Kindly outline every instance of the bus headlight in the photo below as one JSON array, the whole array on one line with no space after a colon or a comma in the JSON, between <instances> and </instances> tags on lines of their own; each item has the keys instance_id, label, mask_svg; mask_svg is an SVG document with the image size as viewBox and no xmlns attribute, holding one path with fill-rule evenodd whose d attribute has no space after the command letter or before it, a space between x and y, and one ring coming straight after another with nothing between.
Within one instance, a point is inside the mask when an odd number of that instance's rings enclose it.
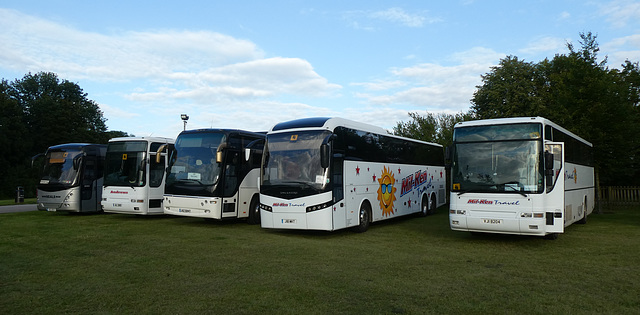
<instances>
[{"instance_id":1,"label":"bus headlight","mask_svg":"<svg viewBox=\"0 0 640 315\"><path fill-rule=\"evenodd\" d=\"M272 212L272 207L269 206L261 203L260 206L259 204L260 209L270 212Z\"/></svg>"},{"instance_id":2,"label":"bus headlight","mask_svg":"<svg viewBox=\"0 0 640 315\"><path fill-rule=\"evenodd\" d=\"M330 201L320 204L307 207L306 210L307 213L326 208L331 206L331 201Z\"/></svg>"}]
</instances>

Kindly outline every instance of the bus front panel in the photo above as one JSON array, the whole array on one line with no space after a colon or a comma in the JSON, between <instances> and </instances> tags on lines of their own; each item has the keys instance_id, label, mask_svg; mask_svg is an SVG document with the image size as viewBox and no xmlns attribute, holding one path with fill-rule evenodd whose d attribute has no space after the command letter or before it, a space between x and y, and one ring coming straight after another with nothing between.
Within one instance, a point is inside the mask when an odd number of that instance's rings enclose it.
<instances>
[{"instance_id":1,"label":"bus front panel","mask_svg":"<svg viewBox=\"0 0 640 315\"><path fill-rule=\"evenodd\" d=\"M462 194L452 193L450 203L450 226L452 230L463 231L519 234L528 235L545 235L547 227L546 220L546 210L540 206L534 206L535 200L540 199L540 195L531 195L525 196L514 194L486 194L468 193Z\"/></svg>"},{"instance_id":2,"label":"bus front panel","mask_svg":"<svg viewBox=\"0 0 640 315\"><path fill-rule=\"evenodd\" d=\"M330 192L306 197L290 200L264 195L260 195L261 211L261 226L264 228L287 229L318 230L333 231L333 207L330 205L316 209L311 207L322 204L331 196Z\"/></svg>"},{"instance_id":3,"label":"bus front panel","mask_svg":"<svg viewBox=\"0 0 640 315\"><path fill-rule=\"evenodd\" d=\"M164 213L173 215L194 217L216 219L222 219L222 213L226 203L226 208L235 207L235 203L229 202L233 199L226 198L214 197L186 196L182 195L171 195L165 194L163 205Z\"/></svg>"}]
</instances>

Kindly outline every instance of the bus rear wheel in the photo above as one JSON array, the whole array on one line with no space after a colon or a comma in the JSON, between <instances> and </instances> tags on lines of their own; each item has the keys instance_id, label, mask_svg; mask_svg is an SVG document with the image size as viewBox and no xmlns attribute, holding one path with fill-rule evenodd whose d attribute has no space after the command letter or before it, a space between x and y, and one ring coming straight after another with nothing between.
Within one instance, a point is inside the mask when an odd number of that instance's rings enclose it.
<instances>
[{"instance_id":1,"label":"bus rear wheel","mask_svg":"<svg viewBox=\"0 0 640 315\"><path fill-rule=\"evenodd\" d=\"M367 231L370 223L370 211L369 207L365 204L362 204L360 208L359 215L359 225L355 227L355 231L359 233L363 233L363 232Z\"/></svg>"},{"instance_id":2,"label":"bus rear wheel","mask_svg":"<svg viewBox=\"0 0 640 315\"><path fill-rule=\"evenodd\" d=\"M434 214L436 210L436 202L435 195L432 195L431 199L430 197L429 210L429 214Z\"/></svg>"}]
</instances>

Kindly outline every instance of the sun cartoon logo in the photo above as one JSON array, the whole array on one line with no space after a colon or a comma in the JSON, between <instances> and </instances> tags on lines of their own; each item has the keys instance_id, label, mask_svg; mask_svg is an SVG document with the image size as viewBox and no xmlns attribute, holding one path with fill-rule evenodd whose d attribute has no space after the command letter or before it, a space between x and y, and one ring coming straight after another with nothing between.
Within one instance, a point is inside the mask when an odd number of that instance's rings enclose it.
<instances>
[{"instance_id":1,"label":"sun cartoon logo","mask_svg":"<svg viewBox=\"0 0 640 315\"><path fill-rule=\"evenodd\" d=\"M377 192L378 196L377 198L380 202L380 208L381 206L383 216L388 216L394 213L393 206L394 201L396 200L395 193L397 189L394 186L395 181L393 173L385 167L383 167L383 171L378 181L380 186Z\"/></svg>"}]
</instances>

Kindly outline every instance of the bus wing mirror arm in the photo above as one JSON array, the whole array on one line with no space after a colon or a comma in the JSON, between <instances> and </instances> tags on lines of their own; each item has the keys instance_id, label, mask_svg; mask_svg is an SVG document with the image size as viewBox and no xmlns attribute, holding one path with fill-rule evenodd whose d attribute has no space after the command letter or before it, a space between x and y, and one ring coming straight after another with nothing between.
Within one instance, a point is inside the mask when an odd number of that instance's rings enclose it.
<instances>
[{"instance_id":1,"label":"bus wing mirror arm","mask_svg":"<svg viewBox=\"0 0 640 315\"><path fill-rule=\"evenodd\" d=\"M227 144L226 143L222 143L217 147L216 154L216 162L218 163L222 163L224 158L224 154L223 151L227 146Z\"/></svg>"},{"instance_id":2,"label":"bus wing mirror arm","mask_svg":"<svg viewBox=\"0 0 640 315\"><path fill-rule=\"evenodd\" d=\"M31 167L35 166L34 165L35 160L45 155L44 153L40 153L38 154L37 154L31 158Z\"/></svg>"},{"instance_id":3,"label":"bus wing mirror arm","mask_svg":"<svg viewBox=\"0 0 640 315\"><path fill-rule=\"evenodd\" d=\"M161 157L161 152L169 145L167 144L162 144L158 149L156 153L156 163L160 163Z\"/></svg>"}]
</instances>

